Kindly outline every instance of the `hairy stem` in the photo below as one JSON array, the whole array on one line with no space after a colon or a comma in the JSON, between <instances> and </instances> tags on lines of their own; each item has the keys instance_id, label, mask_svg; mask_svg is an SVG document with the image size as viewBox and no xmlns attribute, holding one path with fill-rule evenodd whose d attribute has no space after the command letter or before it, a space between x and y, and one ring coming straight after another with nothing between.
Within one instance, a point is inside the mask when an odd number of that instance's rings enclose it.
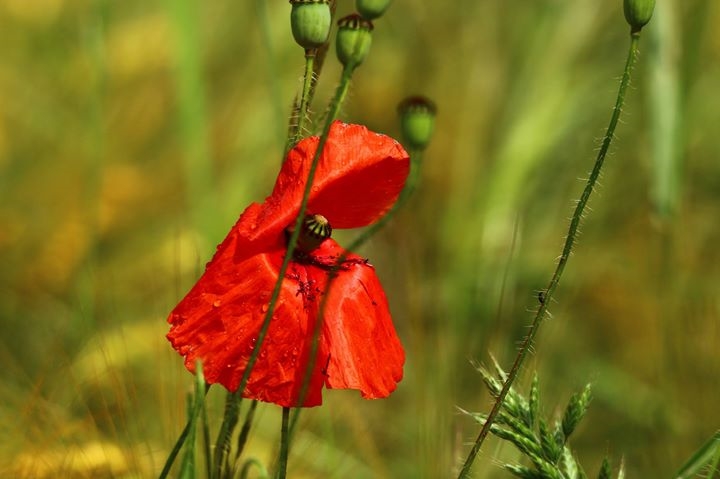
<instances>
[{"instance_id":1,"label":"hairy stem","mask_svg":"<svg viewBox=\"0 0 720 479\"><path fill-rule=\"evenodd\" d=\"M473 463L499 412L507 394L516 378L529 351L540 327L547 314L547 309L561 278L575 242L579 225L587 205L589 199L596 184L619 119L624 101L627 88L630 82L631 73L637 58L639 37L639 32L632 32L627 58L615 105L605 134L593 168L573 213L566 238L559 261L548 285L540 301L540 306L532 322L530 329L523 342L500 393L496 397L494 405L468 455L458 476L459 479L467 478Z\"/></svg>"},{"instance_id":2,"label":"hairy stem","mask_svg":"<svg viewBox=\"0 0 720 479\"><path fill-rule=\"evenodd\" d=\"M305 66L302 92L299 105L294 112L294 116L297 115L297 123L291 126L290 131L285 149L285 156L296 143L302 138L307 118L308 106L312 100L312 96L314 89L312 88L314 75L314 66L317 49L307 49L305 52Z\"/></svg>"}]
</instances>

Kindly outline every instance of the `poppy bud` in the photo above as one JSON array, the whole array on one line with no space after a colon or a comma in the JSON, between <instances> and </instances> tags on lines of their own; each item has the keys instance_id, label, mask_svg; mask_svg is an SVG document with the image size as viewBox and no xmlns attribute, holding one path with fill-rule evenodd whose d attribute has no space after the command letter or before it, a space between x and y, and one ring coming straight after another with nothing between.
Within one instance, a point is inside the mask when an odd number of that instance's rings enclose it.
<instances>
[{"instance_id":1,"label":"poppy bud","mask_svg":"<svg viewBox=\"0 0 720 479\"><path fill-rule=\"evenodd\" d=\"M389 6L392 0L356 0L356 8L362 17L368 20L373 20L382 16Z\"/></svg>"},{"instance_id":2,"label":"poppy bud","mask_svg":"<svg viewBox=\"0 0 720 479\"><path fill-rule=\"evenodd\" d=\"M648 23L652 16L655 4L655 0L624 0L624 13L626 20L630 25L633 32L638 32Z\"/></svg>"},{"instance_id":3,"label":"poppy bud","mask_svg":"<svg viewBox=\"0 0 720 479\"><path fill-rule=\"evenodd\" d=\"M323 45L327 40L330 31L331 17L330 7L328 0L290 0L292 7L290 20L293 37L298 44L306 49L314 49Z\"/></svg>"},{"instance_id":4,"label":"poppy bud","mask_svg":"<svg viewBox=\"0 0 720 479\"><path fill-rule=\"evenodd\" d=\"M430 141L433 132L436 113L436 106L432 101L422 96L411 96L403 100L398 106L398 112L400 117L402 138L406 146L412 149L422 150L426 148Z\"/></svg>"},{"instance_id":5,"label":"poppy bud","mask_svg":"<svg viewBox=\"0 0 720 479\"><path fill-rule=\"evenodd\" d=\"M343 18L338 21L338 28L336 40L336 53L339 60L344 67L356 67L362 63L369 51L371 43L373 24L356 13Z\"/></svg>"}]
</instances>

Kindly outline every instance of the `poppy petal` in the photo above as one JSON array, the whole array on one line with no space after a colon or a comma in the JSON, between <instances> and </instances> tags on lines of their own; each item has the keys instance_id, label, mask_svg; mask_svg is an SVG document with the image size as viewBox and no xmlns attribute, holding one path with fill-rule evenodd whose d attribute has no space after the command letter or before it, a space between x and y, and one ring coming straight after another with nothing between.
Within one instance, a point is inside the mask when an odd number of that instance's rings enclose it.
<instances>
[{"instance_id":1,"label":"poppy petal","mask_svg":"<svg viewBox=\"0 0 720 479\"><path fill-rule=\"evenodd\" d=\"M319 213L326 217L334 228L355 228L371 224L385 214L396 201L405 183L409 170L409 156L398 142L388 136L372 132L362 125L348 124L336 121L332 126L316 174L308 208L311 213ZM280 196L284 205L288 202L300 202L310 164L320 141L316 136L302 141L291 151L279 176L272 196ZM302 181L298 192L296 188L298 174Z\"/></svg>"},{"instance_id":2,"label":"poppy petal","mask_svg":"<svg viewBox=\"0 0 720 479\"><path fill-rule=\"evenodd\" d=\"M403 376L404 352L392 322L386 297L374 268L358 255L350 254L328 292L321 339L329 357L326 369L326 386L330 388L359 390L365 399L388 397ZM344 251L333 240L326 240L320 249L312 254L338 257ZM311 276L323 276L320 268L309 266L308 271Z\"/></svg>"},{"instance_id":3,"label":"poppy petal","mask_svg":"<svg viewBox=\"0 0 720 479\"><path fill-rule=\"evenodd\" d=\"M270 253L256 255L239 262L233 261L232 248L223 248L225 241L201 278L187 295L176 307L168 319L172 326L167 336L174 348L185 357L185 367L194 373L196 359L202 361L205 378L208 383L219 383L232 392L238 389L249 358L256 343L282 258L285 251L280 245ZM242 396L288 407L296 406L309 360L310 347L315 315L310 314L302 296L298 294L298 285L305 268L291 268L291 277L284 281L282 291L267 334ZM326 360L320 357L316 360L304 406L321 405L321 391L324 378L322 369ZM293 274L298 275L296 280L291 279Z\"/></svg>"},{"instance_id":4,"label":"poppy petal","mask_svg":"<svg viewBox=\"0 0 720 479\"><path fill-rule=\"evenodd\" d=\"M409 156L398 142L388 136L371 132L365 126L344 123L336 121L332 126L316 172L308 205L308 213L320 213L327 218L336 229L361 227L371 224L387 212L397 199L403 187L409 171ZM257 246L277 237L296 218L299 211L310 167L319 142L319 137L310 137L299 142L290 152L282 167L271 195L261 204L250 205L237 225L241 240L238 245L237 255L242 256L258 251Z\"/></svg>"}]
</instances>

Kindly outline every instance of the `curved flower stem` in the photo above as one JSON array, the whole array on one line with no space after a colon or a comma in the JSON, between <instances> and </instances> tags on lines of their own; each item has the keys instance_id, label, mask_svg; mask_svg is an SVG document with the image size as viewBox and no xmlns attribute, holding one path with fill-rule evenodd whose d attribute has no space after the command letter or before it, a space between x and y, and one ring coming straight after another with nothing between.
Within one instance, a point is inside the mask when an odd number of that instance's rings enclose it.
<instances>
[{"instance_id":1,"label":"curved flower stem","mask_svg":"<svg viewBox=\"0 0 720 479\"><path fill-rule=\"evenodd\" d=\"M239 475L240 479L247 479L251 467L254 466L258 469L258 477L261 479L268 479L269 476L262 462L254 458L249 458L244 464L241 470Z\"/></svg>"},{"instance_id":2,"label":"curved flower stem","mask_svg":"<svg viewBox=\"0 0 720 479\"><path fill-rule=\"evenodd\" d=\"M299 106L293 113L297 115L297 124L291 126L284 154L284 158L292 147L299 141L303 134L307 117L308 106L312 100L313 92L314 67L317 49L305 49L305 65L303 85Z\"/></svg>"},{"instance_id":3,"label":"curved flower stem","mask_svg":"<svg viewBox=\"0 0 720 479\"><path fill-rule=\"evenodd\" d=\"M287 466L289 451L289 446L290 438L288 432L288 423L290 412L290 408L286 407L283 407L281 429L281 442L280 447L278 469L276 475L276 479L285 479L286 477Z\"/></svg>"},{"instance_id":4,"label":"curved flower stem","mask_svg":"<svg viewBox=\"0 0 720 479\"><path fill-rule=\"evenodd\" d=\"M320 333L324 319L324 313L327 302L328 292L337 276L338 271L351 252L356 250L385 226L398 210L403 206L414 191L418 183L420 165L422 161L422 150L410 151L410 169L406 183L397 200L391 209L379 220L363 231L355 240L337 259L335 265L330 271L318 310L317 320L314 329L311 347L310 360L306 369L302 387L299 397L300 405L304 401L312 373L314 369L318 350ZM289 435L291 438L300 415L301 409L297 408L290 423Z\"/></svg>"},{"instance_id":5,"label":"curved flower stem","mask_svg":"<svg viewBox=\"0 0 720 479\"><path fill-rule=\"evenodd\" d=\"M605 134L593 168L573 213L563 249L556 268L546 289L529 331L522 344L501 391L497 396L493 407L488 415L478 436L459 474L458 479L467 478L473 463L515 379L529 351L540 326L547 314L547 308L559 283L575 242L579 225L584 213L589 198L595 186L608 150L614 136L614 132L620 116L632 70L637 58L638 50L639 32L632 32L628 54L615 105Z\"/></svg>"},{"instance_id":6,"label":"curved flower stem","mask_svg":"<svg viewBox=\"0 0 720 479\"><path fill-rule=\"evenodd\" d=\"M326 143L331 125L338 114L341 106L346 97L350 85L350 81L354 68L344 68L340 82L330 106L314 157L310 166L307 180L300 207L283 261L278 272L278 279L272 292L263 323L259 332L255 346L249 358L237 391L244 391L251 372L258 357L263 342L267 334L277 303L289 264L293 256L302 227L303 218L306 212L310 194L318 164Z\"/></svg>"}]
</instances>

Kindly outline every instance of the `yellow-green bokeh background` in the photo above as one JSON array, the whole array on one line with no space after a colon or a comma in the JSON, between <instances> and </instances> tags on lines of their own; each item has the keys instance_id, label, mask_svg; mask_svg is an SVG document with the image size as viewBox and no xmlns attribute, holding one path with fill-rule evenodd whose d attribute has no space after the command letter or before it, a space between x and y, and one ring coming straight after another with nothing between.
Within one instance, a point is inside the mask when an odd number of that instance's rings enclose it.
<instances>
[{"instance_id":1,"label":"yellow-green bokeh background","mask_svg":"<svg viewBox=\"0 0 720 479\"><path fill-rule=\"evenodd\" d=\"M301 84L302 50L291 41L288 2L167 0L163 1L1 0L0 5L0 338L0 477L154 477L183 425L191 378L165 340L167 314L197 278L213 250L246 205L268 194L279 165L291 100ZM407 94L424 93L439 105L435 139L426 153L418 193L388 228L364 248L384 283L407 354L406 377L390 400L364 401L354 392L326 391L324 407L305 411L290 463L290 477L452 477L478 427L455 409L488 410L490 401L470 361L487 361L491 354L508 367L559 253L574 199L578 197L612 107L629 40L620 1L571 0L427 2L396 0L386 16L377 21L370 58L357 72L342 118L396 136L395 104ZM658 0L656 14L641 38L641 55L620 127L577 247L526 369L539 370L545 413L552 415L589 380L595 384L595 401L572 443L591 476L605 453L624 460L630 477L669 477L720 425L720 134L720 3L712 0ZM269 462L277 441L278 408L262 405L250 445L252 453ZM513 449L490 440L476 463L475 477L506 477L493 458L516 459ZM340 72L331 54L322 73L315 110L321 113ZM220 417L222 393L213 391L209 414ZM338 0L338 14L349 13L352 2Z\"/></svg>"}]
</instances>

